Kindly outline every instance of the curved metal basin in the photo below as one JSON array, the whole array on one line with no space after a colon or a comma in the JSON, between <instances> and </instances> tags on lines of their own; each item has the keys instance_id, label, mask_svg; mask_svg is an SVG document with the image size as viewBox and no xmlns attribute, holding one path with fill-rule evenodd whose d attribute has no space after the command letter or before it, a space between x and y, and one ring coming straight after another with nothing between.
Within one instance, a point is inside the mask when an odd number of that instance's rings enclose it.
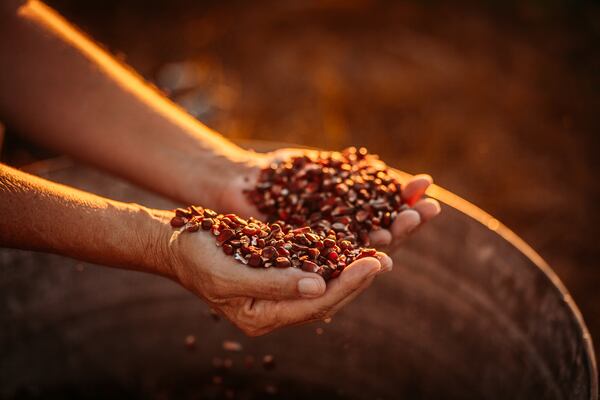
<instances>
[{"instance_id":1,"label":"curved metal basin","mask_svg":"<svg viewBox=\"0 0 600 400\"><path fill-rule=\"evenodd\" d=\"M286 329L260 338L246 338L226 321L214 321L201 301L166 279L145 274L104 268L53 255L5 249L0 250L0 397L17 398L256 398L441 399L596 399L597 379L591 340L578 310L557 277L534 251L489 215L437 186L429 194L444 203L443 214L399 248L390 250L397 268L379 279L370 290L330 321ZM36 170L42 176L109 197L156 207L174 207L172 203L97 171L68 163ZM266 371L259 360L266 354L274 355L276 368ZM239 341L243 349L234 353L223 349L223 340ZM196 349L185 348L183 339L190 334L196 335Z\"/></svg>"}]
</instances>

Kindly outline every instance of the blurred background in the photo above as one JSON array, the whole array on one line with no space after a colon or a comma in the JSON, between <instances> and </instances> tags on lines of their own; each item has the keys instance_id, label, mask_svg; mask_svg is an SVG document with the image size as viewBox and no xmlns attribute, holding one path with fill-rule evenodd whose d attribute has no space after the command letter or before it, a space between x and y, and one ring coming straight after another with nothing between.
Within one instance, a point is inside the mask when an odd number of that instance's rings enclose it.
<instances>
[{"instance_id":1,"label":"blurred background","mask_svg":"<svg viewBox=\"0 0 600 400\"><path fill-rule=\"evenodd\" d=\"M267 140L333 149L362 144L394 166L411 173L427 172L434 176L436 182L488 211L526 240L550 263L576 299L598 347L600 338L600 213L599 161L600 125L597 115L600 110L600 5L583 1L388 1L264 1L260 2L179 0L166 2L99 0L50 0L50 4L207 125L234 140ZM47 154L9 134L2 159L20 166Z\"/></svg>"}]
</instances>

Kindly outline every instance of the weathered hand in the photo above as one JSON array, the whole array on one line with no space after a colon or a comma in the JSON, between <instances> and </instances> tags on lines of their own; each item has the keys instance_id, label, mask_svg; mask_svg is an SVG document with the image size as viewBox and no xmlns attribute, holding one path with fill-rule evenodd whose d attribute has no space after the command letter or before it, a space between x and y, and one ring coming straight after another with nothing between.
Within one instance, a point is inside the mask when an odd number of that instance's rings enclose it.
<instances>
[{"instance_id":1,"label":"weathered hand","mask_svg":"<svg viewBox=\"0 0 600 400\"><path fill-rule=\"evenodd\" d=\"M384 246L393 242L397 243L403 240L418 227L435 217L440 211L440 205L436 200L428 198L422 198L426 190L432 182L432 178L428 175L416 175L403 183L403 178L397 177L403 184L402 191L403 200L411 207L399 214L390 229L382 229L371 233L371 242L373 246ZM305 154L314 154L316 150L290 148L292 149L282 149L269 153L263 154L257 153L254 161L243 166L236 177L223 187L220 200L223 210L237 213L244 216L261 216L254 205L250 203L244 194L243 190L253 188L257 180L260 169L275 161Z\"/></svg>"},{"instance_id":2,"label":"weathered hand","mask_svg":"<svg viewBox=\"0 0 600 400\"><path fill-rule=\"evenodd\" d=\"M377 258L371 257L360 259L348 266L339 277L332 280L326 285L324 280L318 274L306 272L295 268L253 268L240 264L228 256L224 255L208 232L201 231L192 235L186 232L172 231L168 240L166 259L169 265L172 277L188 289L202 298L248 335L253 336L262 335L281 327L298 324L329 317L356 297L370 285L377 273L391 270L392 260L384 253L378 253Z\"/></svg>"}]
</instances>

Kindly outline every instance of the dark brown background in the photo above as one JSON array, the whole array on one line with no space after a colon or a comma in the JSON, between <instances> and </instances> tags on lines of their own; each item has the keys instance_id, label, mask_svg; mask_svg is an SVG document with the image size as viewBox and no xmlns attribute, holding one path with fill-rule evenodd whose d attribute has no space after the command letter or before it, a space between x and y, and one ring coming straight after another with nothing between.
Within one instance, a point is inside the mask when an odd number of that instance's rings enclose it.
<instances>
[{"instance_id":1,"label":"dark brown background","mask_svg":"<svg viewBox=\"0 0 600 400\"><path fill-rule=\"evenodd\" d=\"M205 123L233 139L273 140L336 149L349 145L364 145L393 165L412 173L429 172L439 183L490 212L529 242L555 269L579 305L597 343L600 337L599 205L598 162L600 63L600 8L591 2L573 1L458 2L290 1L246 2L190 1L149 2L53 0L49 3L163 89ZM185 89L173 91L173 77L194 80ZM18 149L12 137L9 148Z\"/></svg>"}]
</instances>

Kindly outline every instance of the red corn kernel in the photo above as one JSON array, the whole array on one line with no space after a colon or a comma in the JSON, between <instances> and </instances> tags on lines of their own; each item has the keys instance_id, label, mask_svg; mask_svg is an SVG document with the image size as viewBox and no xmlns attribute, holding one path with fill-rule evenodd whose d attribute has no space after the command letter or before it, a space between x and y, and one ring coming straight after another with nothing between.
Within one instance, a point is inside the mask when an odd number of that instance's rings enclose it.
<instances>
[{"instance_id":1,"label":"red corn kernel","mask_svg":"<svg viewBox=\"0 0 600 400\"><path fill-rule=\"evenodd\" d=\"M222 243L232 238L235 234L235 233L233 230L229 229L223 229L217 237L217 241L221 242Z\"/></svg>"},{"instance_id":2,"label":"red corn kernel","mask_svg":"<svg viewBox=\"0 0 600 400\"><path fill-rule=\"evenodd\" d=\"M192 216L190 211L186 209L179 208L175 210L175 215L179 217L188 218Z\"/></svg>"},{"instance_id":3,"label":"red corn kernel","mask_svg":"<svg viewBox=\"0 0 600 400\"><path fill-rule=\"evenodd\" d=\"M261 257L258 253L252 253L248 261L248 265L252 266L253 267L261 267L263 263L263 261Z\"/></svg>"},{"instance_id":4,"label":"red corn kernel","mask_svg":"<svg viewBox=\"0 0 600 400\"><path fill-rule=\"evenodd\" d=\"M291 266L291 264L288 258L284 257L277 257L276 260L276 267L281 268L287 268Z\"/></svg>"},{"instance_id":5,"label":"red corn kernel","mask_svg":"<svg viewBox=\"0 0 600 400\"><path fill-rule=\"evenodd\" d=\"M178 216L174 217L173 217L170 222L171 226L176 227L181 227L186 224L187 220L182 217Z\"/></svg>"},{"instance_id":6,"label":"red corn kernel","mask_svg":"<svg viewBox=\"0 0 600 400\"><path fill-rule=\"evenodd\" d=\"M192 223L185 229L189 232L195 232L199 230L200 228L200 224L196 223Z\"/></svg>"},{"instance_id":7,"label":"red corn kernel","mask_svg":"<svg viewBox=\"0 0 600 400\"><path fill-rule=\"evenodd\" d=\"M203 230L210 230L214 223L214 221L210 218L205 218L207 219L203 219L201 225Z\"/></svg>"},{"instance_id":8,"label":"red corn kernel","mask_svg":"<svg viewBox=\"0 0 600 400\"><path fill-rule=\"evenodd\" d=\"M319 269L318 265L311 261L305 260L304 260L301 269L308 272L315 272Z\"/></svg>"},{"instance_id":9,"label":"red corn kernel","mask_svg":"<svg viewBox=\"0 0 600 400\"><path fill-rule=\"evenodd\" d=\"M327 238L323 241L324 245L326 248L334 246L336 244L335 240Z\"/></svg>"},{"instance_id":10,"label":"red corn kernel","mask_svg":"<svg viewBox=\"0 0 600 400\"><path fill-rule=\"evenodd\" d=\"M270 246L269 246L262 249L261 255L266 258L269 259L274 258L277 253L277 251L274 247Z\"/></svg>"},{"instance_id":11,"label":"red corn kernel","mask_svg":"<svg viewBox=\"0 0 600 400\"><path fill-rule=\"evenodd\" d=\"M223 252L227 255L232 255L234 251L234 247L229 244L224 244L222 247Z\"/></svg>"}]
</instances>

